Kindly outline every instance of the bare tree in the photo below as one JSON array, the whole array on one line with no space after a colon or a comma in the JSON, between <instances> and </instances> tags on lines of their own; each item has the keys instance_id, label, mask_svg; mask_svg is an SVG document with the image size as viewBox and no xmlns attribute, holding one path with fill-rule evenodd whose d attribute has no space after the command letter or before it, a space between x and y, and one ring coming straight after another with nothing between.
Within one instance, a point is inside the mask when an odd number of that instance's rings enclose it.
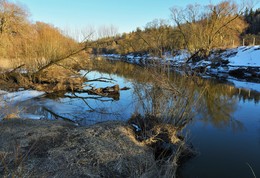
<instances>
[{"instance_id":1,"label":"bare tree","mask_svg":"<svg viewBox=\"0 0 260 178\"><path fill-rule=\"evenodd\" d=\"M12 55L12 57L16 57L18 52L20 52L18 46L23 44L26 42L22 39L26 40L25 39L27 35L30 31L30 26L28 20L28 13L24 8L13 3L11 3L5 0L0 0L0 53L2 57L9 57L9 55Z\"/></svg>"},{"instance_id":2,"label":"bare tree","mask_svg":"<svg viewBox=\"0 0 260 178\"><path fill-rule=\"evenodd\" d=\"M11 3L5 0L0 0L0 33L1 35L6 33L7 34L12 34L14 35L18 33L22 33L23 28L20 28L27 24L27 22L28 12L27 12L21 7L13 3Z\"/></svg>"},{"instance_id":3,"label":"bare tree","mask_svg":"<svg viewBox=\"0 0 260 178\"><path fill-rule=\"evenodd\" d=\"M118 34L118 28L111 24L112 25L105 26L107 25L100 26L97 31L98 33L98 38L103 38L115 36Z\"/></svg>"},{"instance_id":4,"label":"bare tree","mask_svg":"<svg viewBox=\"0 0 260 178\"><path fill-rule=\"evenodd\" d=\"M236 43L239 41L239 35L244 31L247 26L245 22L240 16L243 8L238 8L238 5L232 2L228 1L224 1L216 5L211 4L203 7L199 5L188 5L185 9L171 8L171 17L183 39L184 43L183 47L188 50L192 53L201 53L198 55L208 55L210 51L214 48L224 47L223 43L224 44L228 45Z\"/></svg>"},{"instance_id":5,"label":"bare tree","mask_svg":"<svg viewBox=\"0 0 260 178\"><path fill-rule=\"evenodd\" d=\"M140 33L136 33L147 43L147 45L154 50L155 54L161 57L163 56L163 51L164 53L166 49L165 49L168 44L169 30L170 27L169 26L166 20L162 19L154 19L154 20L146 24L145 30L147 33L147 35L143 35L143 37Z\"/></svg>"}]
</instances>

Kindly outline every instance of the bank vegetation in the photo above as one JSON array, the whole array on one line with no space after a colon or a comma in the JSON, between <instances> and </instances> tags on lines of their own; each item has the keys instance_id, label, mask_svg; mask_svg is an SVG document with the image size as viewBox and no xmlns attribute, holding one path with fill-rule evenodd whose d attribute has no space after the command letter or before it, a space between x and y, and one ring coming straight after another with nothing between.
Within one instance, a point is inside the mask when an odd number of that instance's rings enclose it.
<instances>
[{"instance_id":1,"label":"bank vegetation","mask_svg":"<svg viewBox=\"0 0 260 178\"><path fill-rule=\"evenodd\" d=\"M87 56L85 43L79 43L54 26L43 22L38 22L32 23L29 19L29 13L27 9L21 5L5 0L0 0L0 61L1 63L0 70L2 70L0 80L2 86L12 86L17 88L21 87L26 88L37 88L37 84L52 84L52 87L56 87L57 83L65 82L66 79L67 81L65 89L72 85L74 81L70 81L67 79L75 73L73 69L78 68L83 62L77 61L80 59ZM77 85L82 84L79 80L76 81Z\"/></svg>"}]
</instances>

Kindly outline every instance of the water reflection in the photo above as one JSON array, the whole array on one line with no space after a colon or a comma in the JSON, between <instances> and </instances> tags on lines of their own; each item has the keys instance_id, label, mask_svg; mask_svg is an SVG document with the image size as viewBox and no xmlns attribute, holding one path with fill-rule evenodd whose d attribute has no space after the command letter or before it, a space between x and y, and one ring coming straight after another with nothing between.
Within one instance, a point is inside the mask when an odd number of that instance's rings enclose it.
<instances>
[{"instance_id":1,"label":"water reflection","mask_svg":"<svg viewBox=\"0 0 260 178\"><path fill-rule=\"evenodd\" d=\"M233 117L232 118L232 114L236 111L237 107L238 98L237 97L233 97L235 90L231 87L227 85L219 84L209 85L211 84L207 81L204 85L205 89L202 93L203 96L201 97L200 101L200 105L198 113L201 113L200 117L202 118L203 122L207 123L209 122L217 127L225 127L231 124L234 129L242 129L242 123L238 121Z\"/></svg>"},{"instance_id":2,"label":"water reflection","mask_svg":"<svg viewBox=\"0 0 260 178\"><path fill-rule=\"evenodd\" d=\"M98 87L106 87L118 84L122 87L126 86L132 89L128 91L121 91L120 98L103 97L86 93L69 93L61 92L38 99L21 103L20 107L28 106L26 112L36 115L40 115L45 118L54 119L60 116L77 122L80 124L91 124L107 120L113 120L117 119L126 120L134 113L151 114L161 119L165 122L173 124L180 127L183 127L194 118L200 119L204 123L213 125L220 128L229 127L236 131L244 130L243 123L232 115L238 109L237 104L241 101L245 102L253 100L255 104L259 103L260 95L258 92L242 90L233 87L227 84L220 83L215 81L206 80L193 76L179 75L175 73L165 74L162 70L148 69L143 68L126 63L109 61L103 60L104 61L93 62L89 64L89 68L81 74L87 73L86 77L90 80L101 77L114 79L110 83L98 82L88 82L85 86Z\"/></svg>"},{"instance_id":3,"label":"water reflection","mask_svg":"<svg viewBox=\"0 0 260 178\"><path fill-rule=\"evenodd\" d=\"M149 115L152 115L161 120L161 122L168 123L172 124L180 128L186 126L184 125L191 120L192 116L192 107L193 102L191 102L191 98L186 94L189 92L183 93L174 93L171 91L161 87L158 83L149 84L139 83L134 82L133 85L134 92L133 93L137 99L136 108L139 108L136 112Z\"/></svg>"},{"instance_id":4,"label":"water reflection","mask_svg":"<svg viewBox=\"0 0 260 178\"><path fill-rule=\"evenodd\" d=\"M180 92L185 92L185 95L188 96L192 95L196 97L192 102L198 102L198 98L201 103L201 111L205 111L205 116L209 116L217 123L219 119L223 117L225 121L229 115L236 110L236 106L235 106L238 101L254 101L256 104L259 103L260 93L255 91L245 90L236 88L228 84L217 82L218 81L206 80L195 77L190 78L185 76L180 76L180 75L171 73L169 81L161 76L155 76L153 70L152 72L143 68L137 66L133 67L133 65L125 63L119 62L107 61L103 60L102 62L97 63L93 62L90 68L92 69L110 73L112 70L118 77L123 77L137 85L145 84L154 85L160 86L161 88L168 89L170 88ZM223 114L219 117L215 116L215 112ZM226 111L219 112L222 108ZM201 97L200 94L204 94ZM145 87L145 85L142 86Z\"/></svg>"},{"instance_id":5,"label":"water reflection","mask_svg":"<svg viewBox=\"0 0 260 178\"><path fill-rule=\"evenodd\" d=\"M238 108L238 102L254 101L255 105L259 103L260 94L257 92L238 89L226 84L215 82L217 81L204 80L197 77L183 76L174 73L166 74L160 70L147 69L121 62L112 62L104 61L90 63L86 77L90 80L94 78L103 77L115 80L109 83L99 82L89 82L85 84L89 87L105 87L119 84L121 88L126 86L132 89L120 92L120 98L103 97L86 93L71 93L61 92L41 98L25 101L18 105L28 114L38 115L45 118L54 119L60 116L77 122L80 124L91 124L102 121L115 119L126 120L131 117L132 113L151 114L162 119L164 122L171 123L177 126L183 126L195 118L199 119L205 123L212 124L218 128L230 127L236 130L243 130L243 123L232 115ZM54 112L51 115L50 111Z\"/></svg>"}]
</instances>

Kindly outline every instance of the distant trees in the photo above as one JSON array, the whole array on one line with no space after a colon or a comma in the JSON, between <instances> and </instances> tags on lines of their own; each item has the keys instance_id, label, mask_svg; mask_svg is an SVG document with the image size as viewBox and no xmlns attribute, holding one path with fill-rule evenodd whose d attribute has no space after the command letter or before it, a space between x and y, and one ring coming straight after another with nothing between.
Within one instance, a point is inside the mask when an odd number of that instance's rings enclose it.
<instances>
[{"instance_id":1,"label":"distant trees","mask_svg":"<svg viewBox=\"0 0 260 178\"><path fill-rule=\"evenodd\" d=\"M259 45L260 43L260 8L259 8L255 10L246 8L244 14L244 18L247 23L248 23L248 27L245 32L242 36L244 46L245 45Z\"/></svg>"},{"instance_id":2,"label":"distant trees","mask_svg":"<svg viewBox=\"0 0 260 178\"><path fill-rule=\"evenodd\" d=\"M192 54L196 54L196 56L208 56L211 50L215 48L223 48L236 46L240 44L240 40L241 34L245 31L248 26L242 15L242 8L239 9L238 5L236 3L229 1L224 1L216 5L210 4L206 6L202 6L197 4L193 5L189 5L185 8L171 8L171 20L174 25L170 25L166 20L156 19L148 23L147 24L144 29L137 28L135 31L115 37L101 38L94 43L98 44L102 43L103 52L124 54L131 53L150 53L159 56L163 56L165 52L174 52L182 49L186 49ZM258 11L254 16L258 16ZM258 19L253 19L255 23Z\"/></svg>"},{"instance_id":3,"label":"distant trees","mask_svg":"<svg viewBox=\"0 0 260 178\"><path fill-rule=\"evenodd\" d=\"M25 28L28 24L28 19L27 21L28 14L25 9L21 8L23 7L18 6L13 3L9 3L8 1L4 0L0 0L0 34L3 35L8 35L13 36L18 35L22 35L24 30L26 30L26 28Z\"/></svg>"},{"instance_id":4,"label":"distant trees","mask_svg":"<svg viewBox=\"0 0 260 178\"><path fill-rule=\"evenodd\" d=\"M128 53L144 53L148 52L155 55L162 56L165 51L170 51L173 43L172 40L174 39L170 37L173 31L172 27L162 20L155 19L151 22L147 24L144 30L138 28L134 31L129 33L124 33L121 35L110 37L101 38L97 40L91 44L95 52L127 54Z\"/></svg>"},{"instance_id":5,"label":"distant trees","mask_svg":"<svg viewBox=\"0 0 260 178\"><path fill-rule=\"evenodd\" d=\"M251 7L250 11L247 7L245 10L244 16L245 20L249 25L250 26L246 29L246 33L249 34L260 35L260 8L259 8L255 10L254 11Z\"/></svg>"},{"instance_id":6,"label":"distant trees","mask_svg":"<svg viewBox=\"0 0 260 178\"><path fill-rule=\"evenodd\" d=\"M255 34L259 33L260 23L260 11L246 10L244 18L241 14L241 11L236 4L230 1L224 1L218 4L205 6L196 5L189 5L185 8L171 8L171 19L174 25L170 25L166 20L156 19L148 23L144 29L137 28L135 31L119 35L117 27L112 25L99 27L95 33L92 28L90 32L94 34L94 40L87 42L93 48L89 49L95 53L117 53L121 54L134 53L148 53L159 56L163 56L165 52L169 51L173 52L181 49L185 49L192 53L202 56L207 56L212 49L217 48L223 48L239 44L241 33L247 28L247 33ZM33 70L37 70L54 63L61 61L64 57L69 56L79 50L83 49L86 43L79 44L69 37L64 35L60 30L49 24L41 22L31 23L28 19L28 12L23 7L11 2L7 0L0 0L0 54L2 58L19 59L19 63L28 63L27 67ZM247 21L249 24L249 29L247 26Z\"/></svg>"},{"instance_id":7,"label":"distant trees","mask_svg":"<svg viewBox=\"0 0 260 178\"><path fill-rule=\"evenodd\" d=\"M104 38L116 36L118 33L118 28L115 26L111 24L112 25L104 25L99 27L97 31L98 35L97 33L98 36L96 37L100 38Z\"/></svg>"},{"instance_id":8,"label":"distant trees","mask_svg":"<svg viewBox=\"0 0 260 178\"><path fill-rule=\"evenodd\" d=\"M147 24L144 31L143 39L151 49L151 52L156 55L162 57L164 53L164 52L169 51L171 50L170 37L171 34L173 29L172 28L167 22L166 20L162 19L154 19L154 20L148 23ZM139 33L138 33L139 35L141 34Z\"/></svg>"},{"instance_id":9,"label":"distant trees","mask_svg":"<svg viewBox=\"0 0 260 178\"><path fill-rule=\"evenodd\" d=\"M51 25L41 22L35 22L37 23L33 25L33 29L35 34L34 39L35 41L30 45L33 45L29 54L28 58L32 58L34 59L34 64L38 65L33 67L35 68L34 69L38 70L47 65L50 63L54 63L60 59L60 58L64 57L69 54L74 52L78 47L78 45L75 41L70 38L65 36L61 33L59 29L56 28Z\"/></svg>"}]
</instances>

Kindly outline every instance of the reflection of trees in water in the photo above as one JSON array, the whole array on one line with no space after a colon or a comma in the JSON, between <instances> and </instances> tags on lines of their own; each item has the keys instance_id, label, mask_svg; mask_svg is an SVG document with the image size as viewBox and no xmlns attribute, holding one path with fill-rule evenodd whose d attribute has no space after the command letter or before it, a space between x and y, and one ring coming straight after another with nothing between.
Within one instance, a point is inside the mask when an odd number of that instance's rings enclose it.
<instances>
[{"instance_id":1,"label":"reflection of trees in water","mask_svg":"<svg viewBox=\"0 0 260 178\"><path fill-rule=\"evenodd\" d=\"M113 69L112 71L121 76L132 79L135 93L139 102L137 107L139 112L146 114L148 113L159 117L165 121L173 123L176 125L184 125L182 124L188 122L197 114L199 113L204 122L209 122L219 127L225 126L229 126L235 129L242 129L241 123L231 116L236 111L236 104L239 99L247 100L254 99L257 103L259 100L259 93L251 92L251 96L246 91L237 89L229 85L208 80L201 79L197 77L183 76L176 74L171 74L169 78L162 73L138 67L133 67L133 65L121 62L115 62L103 61L102 63L98 63L95 67L111 71L110 68Z\"/></svg>"},{"instance_id":2,"label":"reflection of trees in water","mask_svg":"<svg viewBox=\"0 0 260 178\"><path fill-rule=\"evenodd\" d=\"M241 130L243 127L242 123L237 120L231 115L236 111L237 107L238 98L233 96L235 92L234 88L227 85L219 84L212 84L208 82L204 82L205 91L202 96L200 100L200 105L198 109L198 110L201 115L200 117L201 117L204 122L209 122L219 127L231 126L234 130Z\"/></svg>"},{"instance_id":3,"label":"reflection of trees in water","mask_svg":"<svg viewBox=\"0 0 260 178\"><path fill-rule=\"evenodd\" d=\"M137 107L137 112L141 112L141 113L155 116L165 123L170 123L176 125L174 126L183 127L191 120L193 112L192 111L196 102L194 95L195 88L193 83L189 83L188 89L186 89L187 81L188 78L183 78L177 81L178 77L174 79L176 81L170 80L162 74L151 73L149 77L153 79L153 83L144 83L134 82L133 85L134 89L134 93L137 98L138 102Z\"/></svg>"},{"instance_id":4,"label":"reflection of trees in water","mask_svg":"<svg viewBox=\"0 0 260 178\"><path fill-rule=\"evenodd\" d=\"M244 102L248 100L249 101L254 101L256 105L257 103L258 105L260 98L260 93L256 91L247 90L243 89L236 89L236 93L233 95L238 96L239 100L245 101Z\"/></svg>"},{"instance_id":5,"label":"reflection of trees in water","mask_svg":"<svg viewBox=\"0 0 260 178\"><path fill-rule=\"evenodd\" d=\"M96 62L95 61L89 66L91 70L96 70L107 73L116 74L132 81L134 89L134 93L138 100L137 111L146 114L151 114L160 118L169 123L172 123L176 125L184 125L184 123L189 122L197 113L204 122L209 122L219 127L229 126L235 129L239 129L243 128L243 124L238 121L234 118L232 116L236 109L238 100L253 100L257 103L259 102L260 94L257 92L242 90L237 89L229 85L208 80L201 79L197 77L186 76L182 76L175 74L171 74L169 78L162 73L149 69L142 68L134 65L122 62L111 62L104 60Z\"/></svg>"},{"instance_id":6,"label":"reflection of trees in water","mask_svg":"<svg viewBox=\"0 0 260 178\"><path fill-rule=\"evenodd\" d=\"M148 113L156 116L169 123L173 123L177 126L185 126L185 123L189 122L196 114L205 122L209 122L219 127L229 126L235 130L243 130L243 124L231 116L236 110L238 99L237 94L237 89L228 85L222 84L218 84L195 77L188 77L176 75L173 74L169 79L157 75L150 75L153 79L153 83L146 84L144 83L134 83L134 90L139 102L137 107L142 113L146 114Z\"/></svg>"},{"instance_id":7,"label":"reflection of trees in water","mask_svg":"<svg viewBox=\"0 0 260 178\"><path fill-rule=\"evenodd\" d=\"M92 60L92 62L89 66L92 70L96 70L107 73L113 74L117 74L117 75L128 79L132 79L139 82L143 83L144 82L151 82L155 79L150 77L151 76L150 72L142 67L136 66L128 63L115 61L110 61L106 60L98 61ZM218 87L223 87L225 88L223 92L230 92L229 90L232 90L232 94L230 93L230 97L235 96L239 96L240 101L241 100L247 100L251 101L254 100L256 104L257 103L259 102L260 98L260 93L255 91L250 91L241 89L237 89L229 85L217 82L196 78L196 82L199 82L201 86L200 85L201 88L207 84L213 87L218 84ZM176 77L181 79L181 76L171 75L171 80L177 81ZM191 80L195 79L194 78L189 81L191 82L195 82Z\"/></svg>"}]
</instances>

